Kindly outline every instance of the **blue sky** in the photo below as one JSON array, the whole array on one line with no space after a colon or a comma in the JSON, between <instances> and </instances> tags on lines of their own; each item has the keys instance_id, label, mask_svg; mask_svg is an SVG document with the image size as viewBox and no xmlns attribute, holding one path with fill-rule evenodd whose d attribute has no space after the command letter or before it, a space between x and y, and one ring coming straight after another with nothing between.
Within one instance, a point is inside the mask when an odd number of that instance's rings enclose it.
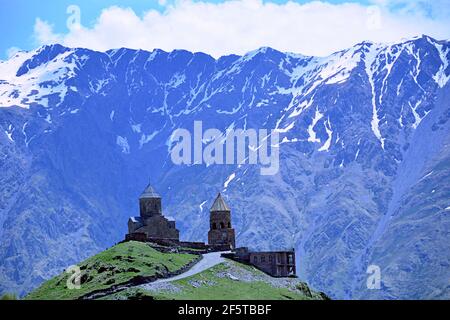
<instances>
[{"instance_id":1,"label":"blue sky","mask_svg":"<svg viewBox=\"0 0 450 320\"><path fill-rule=\"evenodd\" d=\"M293 1L298 5L293 7L281 0L265 1L259 5L248 4L224 5L224 1L203 1L214 5L208 9L211 16L225 12L213 21L209 21L207 16L203 17L200 12L204 10L199 1L147 0L125 0L121 1L101 0L42 0L38 1L26 0L0 0L0 27L3 32L0 38L0 59L5 59L10 51L17 49L28 50L49 42L60 42L69 46L81 46L99 50L120 46L139 47L150 50L154 47L160 47L164 49L182 48L194 51L206 51L216 56L233 52L242 53L261 45L275 46L284 51L301 51L308 54L321 54L347 46L363 38L376 41L389 41L422 33L441 38L450 38L445 29L450 30L448 2L444 0L439 1L403 0L389 0L345 1L334 0L322 1L333 6L312 6L310 1ZM108 32L106 26L98 22L103 10L112 14L104 16L110 18L124 16L124 21L130 21L130 29L123 36L125 40L112 39L117 30L112 27L110 39L106 39ZM379 8L383 20L381 25L362 33L357 24L352 24L352 20L357 20L366 9L372 7ZM69 16L66 11L69 5L77 5L80 9L83 32L70 32L66 23ZM193 25L200 21L203 25L188 31L191 33L177 33L176 29L187 29L183 16L193 17L189 24ZM269 20L282 20L283 13L290 27L272 21L267 25L258 21L265 18ZM232 35L226 26L243 24L235 28L236 34ZM152 10L156 15L151 23L145 15ZM110 10L113 5L123 8L124 12ZM224 41L215 41L208 39L215 35ZM369 15L365 21L357 22L361 24L374 20ZM201 28L212 29L213 33L205 33ZM130 8L136 17L131 16L125 8ZM295 44L295 39L303 41L305 45ZM243 34L238 30L249 30L249 34ZM242 0L241 2L258 2L258 0ZM278 7L269 7L270 3L278 4ZM133 41L128 41L128 35L132 35ZM327 46L320 43L332 42ZM330 37L330 41L325 37L328 33ZM242 41L232 41L232 37ZM309 37L306 29L312 33ZM280 41L277 37L280 37L286 41ZM331 25L330 20L337 20ZM186 34L191 41L186 41ZM143 34L147 38L142 41Z\"/></svg>"},{"instance_id":2,"label":"blue sky","mask_svg":"<svg viewBox=\"0 0 450 320\"><path fill-rule=\"evenodd\" d=\"M0 36L0 53L4 55L9 47L18 47L26 50L31 49L36 45L33 42L33 29L35 21L38 17L51 23L54 27L56 32L68 32L66 22L68 15L66 12L68 6L74 4L79 6L82 11L81 19L83 24L92 25L100 14L102 9L115 5L133 8L138 14L150 9L163 10L163 7L159 5L157 0L125 0L121 1L99 0L41 0L37 1L31 0L0 0L1 5L0 16L0 30L9 30Z\"/></svg>"}]
</instances>

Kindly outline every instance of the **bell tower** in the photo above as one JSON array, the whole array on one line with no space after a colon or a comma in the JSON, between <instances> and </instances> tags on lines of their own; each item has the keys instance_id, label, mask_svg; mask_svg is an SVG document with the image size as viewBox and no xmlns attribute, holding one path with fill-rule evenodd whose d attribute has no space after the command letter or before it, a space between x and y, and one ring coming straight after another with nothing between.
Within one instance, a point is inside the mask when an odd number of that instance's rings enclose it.
<instances>
[{"instance_id":1,"label":"bell tower","mask_svg":"<svg viewBox=\"0 0 450 320\"><path fill-rule=\"evenodd\" d=\"M220 193L219 193L216 198L210 210L210 229L208 233L208 245L222 245L229 246L231 249L235 247L235 231L232 227L231 222L231 211L225 202Z\"/></svg>"},{"instance_id":2,"label":"bell tower","mask_svg":"<svg viewBox=\"0 0 450 320\"><path fill-rule=\"evenodd\" d=\"M155 191L152 186L149 184L139 198L140 216L145 219L157 215L162 215L161 204L161 196L157 193Z\"/></svg>"}]
</instances>

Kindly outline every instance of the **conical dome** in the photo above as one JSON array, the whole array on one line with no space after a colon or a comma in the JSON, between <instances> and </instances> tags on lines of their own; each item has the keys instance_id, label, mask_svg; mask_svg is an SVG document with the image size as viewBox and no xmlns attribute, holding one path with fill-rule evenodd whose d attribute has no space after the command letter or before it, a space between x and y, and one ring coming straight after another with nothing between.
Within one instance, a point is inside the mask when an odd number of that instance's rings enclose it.
<instances>
[{"instance_id":1,"label":"conical dome","mask_svg":"<svg viewBox=\"0 0 450 320\"><path fill-rule=\"evenodd\" d=\"M157 198L161 198L161 197L154 189L151 185L150 182L143 192L140 196L140 199L146 199Z\"/></svg>"},{"instance_id":2,"label":"conical dome","mask_svg":"<svg viewBox=\"0 0 450 320\"><path fill-rule=\"evenodd\" d=\"M220 193L219 193L216 198L210 210L211 212L218 211L230 211L230 209L225 202Z\"/></svg>"}]
</instances>

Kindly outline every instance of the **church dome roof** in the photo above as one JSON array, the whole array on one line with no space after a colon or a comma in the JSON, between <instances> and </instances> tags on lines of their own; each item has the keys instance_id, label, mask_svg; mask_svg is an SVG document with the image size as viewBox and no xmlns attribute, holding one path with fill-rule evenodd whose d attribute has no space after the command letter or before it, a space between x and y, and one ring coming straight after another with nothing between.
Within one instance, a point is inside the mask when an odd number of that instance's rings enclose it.
<instances>
[{"instance_id":1,"label":"church dome roof","mask_svg":"<svg viewBox=\"0 0 450 320\"><path fill-rule=\"evenodd\" d=\"M216 198L210 210L211 212L216 211L230 211L230 209L226 203L225 202L220 193L219 193Z\"/></svg>"},{"instance_id":2,"label":"church dome roof","mask_svg":"<svg viewBox=\"0 0 450 320\"><path fill-rule=\"evenodd\" d=\"M161 197L154 189L151 185L150 182L143 192L140 196L139 198L142 199L158 198L162 198Z\"/></svg>"}]
</instances>

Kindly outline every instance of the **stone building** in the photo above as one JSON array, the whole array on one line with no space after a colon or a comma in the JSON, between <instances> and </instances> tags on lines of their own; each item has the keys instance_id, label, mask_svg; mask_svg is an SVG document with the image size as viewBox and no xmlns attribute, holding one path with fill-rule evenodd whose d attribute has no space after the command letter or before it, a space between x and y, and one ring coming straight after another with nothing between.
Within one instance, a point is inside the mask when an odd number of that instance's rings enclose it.
<instances>
[{"instance_id":1,"label":"stone building","mask_svg":"<svg viewBox=\"0 0 450 320\"><path fill-rule=\"evenodd\" d=\"M162 215L161 197L149 184L139 198L140 217L131 217L128 221L128 233L125 240L131 240L149 242L164 246L175 247L194 248L205 252L218 251L233 251L221 254L231 259L252 265L272 276L277 277L282 277L295 276L296 272L295 261L295 250L281 251L269 251L265 252L251 251L246 247L235 248L235 231L232 227L231 220L231 211L219 192L210 209L210 229L208 233L208 244L201 242L188 242L179 240L179 232L176 228L175 221L170 221Z\"/></svg>"},{"instance_id":2,"label":"stone building","mask_svg":"<svg viewBox=\"0 0 450 320\"><path fill-rule=\"evenodd\" d=\"M208 233L208 245L213 246L228 246L232 249L235 248L235 231L232 227L231 222L231 211L225 202L220 193L219 193L216 198L210 210L210 229Z\"/></svg>"},{"instance_id":3,"label":"stone building","mask_svg":"<svg viewBox=\"0 0 450 320\"><path fill-rule=\"evenodd\" d=\"M138 217L131 217L128 221L128 233L125 239L141 240L141 241L154 239L161 240L179 241L179 232L175 226L175 221L170 221L162 215L161 195L157 194L151 185L149 184L139 198L140 216Z\"/></svg>"},{"instance_id":4,"label":"stone building","mask_svg":"<svg viewBox=\"0 0 450 320\"><path fill-rule=\"evenodd\" d=\"M296 274L295 250L281 251L271 251L263 252L259 251L257 252L249 251L247 247L242 247L236 249L232 258L235 258L236 260L251 264L272 276L277 277L282 277L295 276Z\"/></svg>"}]
</instances>

